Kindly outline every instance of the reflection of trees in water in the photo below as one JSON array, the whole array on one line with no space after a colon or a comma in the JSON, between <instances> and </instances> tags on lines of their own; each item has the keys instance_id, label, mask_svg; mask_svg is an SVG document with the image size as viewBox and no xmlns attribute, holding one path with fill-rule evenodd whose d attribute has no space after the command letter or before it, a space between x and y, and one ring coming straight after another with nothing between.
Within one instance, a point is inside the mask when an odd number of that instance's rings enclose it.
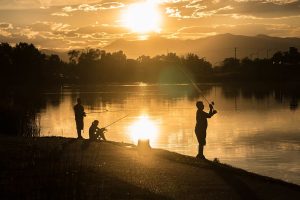
<instances>
[{"instance_id":1,"label":"reflection of trees in water","mask_svg":"<svg viewBox=\"0 0 300 200\"><path fill-rule=\"evenodd\" d=\"M197 87L200 89L201 93L199 92L194 88L188 93L188 99L192 101L196 101L200 99L199 98L204 96L204 97L208 96L208 94L212 91L213 87L213 85L199 84L197 84Z\"/></svg>"},{"instance_id":2,"label":"reflection of trees in water","mask_svg":"<svg viewBox=\"0 0 300 200\"><path fill-rule=\"evenodd\" d=\"M272 88L267 87L264 85L258 85L250 84L252 85L244 84L240 84L228 85L226 84L222 86L222 95L227 98L235 98L240 96L246 99L248 99L253 98L257 100L261 100L266 98L270 96L272 93Z\"/></svg>"},{"instance_id":3,"label":"reflection of trees in water","mask_svg":"<svg viewBox=\"0 0 300 200\"><path fill-rule=\"evenodd\" d=\"M113 86L94 87L80 88L75 89L71 92L72 96L72 101L75 103L77 97L81 97L89 110L96 110L114 104L119 104L121 110L131 96L139 96L144 99L143 94L147 94L145 100L147 102L149 94L154 96L161 95L156 100L160 102L168 101L173 99L175 101L187 97L189 101L196 101L202 98L202 94L207 97L212 91L215 85L205 84L198 84L198 86L202 93L200 93L190 85L157 85L144 87L134 86L125 87L117 85ZM279 103L283 103L283 99L291 99L291 107L296 110L300 93L297 89L298 85L288 85L252 84L225 84L221 86L221 93L224 98L233 99L240 97L247 99L263 100L267 98L274 98Z\"/></svg>"},{"instance_id":4,"label":"reflection of trees in water","mask_svg":"<svg viewBox=\"0 0 300 200\"><path fill-rule=\"evenodd\" d=\"M237 87L235 86L225 85L223 86L222 87L222 95L226 98L236 98L240 96L240 89Z\"/></svg>"},{"instance_id":5,"label":"reflection of trees in water","mask_svg":"<svg viewBox=\"0 0 300 200\"><path fill-rule=\"evenodd\" d=\"M204 84L198 85L202 92L201 94L197 91L190 85L174 85L170 84L168 85L157 85L142 87L136 85L134 86L122 86L118 85L114 86L108 86L82 87L72 90L71 95L72 100L75 104L76 98L80 97L83 101L83 103L89 110L94 110L108 106L114 104L118 104L122 110L124 104L128 103L128 99L133 96L139 98L143 98L146 102L152 99L147 97L153 95L158 103L160 102L162 103L173 99L175 101L187 97L191 101L195 101L203 95L207 96L211 91L214 85L206 85ZM159 96L159 98L156 97Z\"/></svg>"},{"instance_id":6,"label":"reflection of trees in water","mask_svg":"<svg viewBox=\"0 0 300 200\"><path fill-rule=\"evenodd\" d=\"M41 93L36 91L31 88L18 88L10 89L2 89L2 97L0 101L1 118L1 122L0 133L8 135L29 136L38 136L40 132L40 128L39 123L40 122L38 114L42 108L45 108L45 100L41 94Z\"/></svg>"},{"instance_id":7,"label":"reflection of trees in water","mask_svg":"<svg viewBox=\"0 0 300 200\"><path fill-rule=\"evenodd\" d=\"M87 109L91 110L95 110L108 107L113 104L118 104L121 110L127 102L129 98L136 95L144 98L143 94L147 94L145 98L145 102L150 101L149 95L158 96L160 97L155 100L162 103L166 101L172 100L176 101L185 97L190 101L196 101L202 98L203 94L206 98L216 86L213 84L199 84L197 85L201 91L200 93L191 85L184 84L184 85L169 84L163 85L153 85L142 87L134 84L130 86L114 85L102 85L73 87L68 90L74 105L76 101L76 98L81 97ZM290 109L298 109L298 102L300 97L299 84L263 84L265 83L257 84L241 84L235 83L233 84L226 84L220 85L222 96L229 99L235 99L241 97L247 99L263 100L269 98L274 98L279 103L283 103L286 99L290 100ZM57 99L48 99L53 105L59 105L61 98L61 94L60 94L50 96Z\"/></svg>"},{"instance_id":8,"label":"reflection of trees in water","mask_svg":"<svg viewBox=\"0 0 300 200\"><path fill-rule=\"evenodd\" d=\"M290 99L290 106L291 110L296 110L298 107L298 102L300 97L299 84L291 84L293 83L285 84L266 84L260 83L262 84L236 84L232 85L230 84L226 84L222 85L222 95L226 98L235 98L241 96L246 99L250 99L253 98L256 100L262 100L271 97L273 97L276 101L277 102L282 104L286 99Z\"/></svg>"},{"instance_id":9,"label":"reflection of trees in water","mask_svg":"<svg viewBox=\"0 0 300 200\"><path fill-rule=\"evenodd\" d=\"M87 110L96 110L109 108L113 104L118 106L119 109L123 109L128 103L132 103L134 108L134 102L128 102L132 96L139 98L138 103L141 99L145 104L151 103L149 96L153 95L157 103L163 103L171 101L176 101L180 99L186 98L190 101L196 101L204 96L208 97L216 85L202 84L198 84L199 87L202 92L201 94L194 88L190 85L156 85L143 87L137 86L128 86L124 87L119 85L111 86L97 86L73 87L63 90L47 90L46 94L37 89L27 88L2 89L2 97L0 100L0 112L1 110L0 120L1 124L0 129L0 134L30 136L38 136L40 132L40 117L39 113L46 109L46 105L50 105L57 108L65 99L65 97L71 98L71 102L75 104L77 97L81 97ZM283 103L289 101L289 107L292 111L298 109L298 104L300 96L299 85L295 84L278 85L254 84L247 85L237 84L225 84L221 86L221 93L224 98L233 99L239 97L247 99L253 98L257 100L261 100L267 98L273 98L279 103Z\"/></svg>"},{"instance_id":10,"label":"reflection of trees in water","mask_svg":"<svg viewBox=\"0 0 300 200\"><path fill-rule=\"evenodd\" d=\"M300 97L299 84L290 84L286 85L282 85L274 90L274 92L275 100L280 103L283 103L284 98L285 99L289 99L290 103L290 109L292 110L296 110L298 107L298 102Z\"/></svg>"},{"instance_id":11,"label":"reflection of trees in water","mask_svg":"<svg viewBox=\"0 0 300 200\"><path fill-rule=\"evenodd\" d=\"M297 110L298 108L298 99L294 98L290 101L290 109L293 110Z\"/></svg>"}]
</instances>

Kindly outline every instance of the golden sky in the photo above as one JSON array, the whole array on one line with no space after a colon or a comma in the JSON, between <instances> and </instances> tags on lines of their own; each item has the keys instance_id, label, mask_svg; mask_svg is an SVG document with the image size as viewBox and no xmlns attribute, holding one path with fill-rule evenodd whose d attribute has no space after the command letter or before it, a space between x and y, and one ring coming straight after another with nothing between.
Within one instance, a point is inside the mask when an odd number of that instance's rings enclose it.
<instances>
[{"instance_id":1,"label":"golden sky","mask_svg":"<svg viewBox=\"0 0 300 200\"><path fill-rule=\"evenodd\" d=\"M266 34L271 36L290 37L300 37L300 0L198 0L150 0L146 1L120 0L113 1L107 0L100 1L94 0L0 0L0 42L16 43L21 41L33 43L38 47L50 49L65 50L73 48L102 47L119 38L131 40L144 39L151 35L160 36L166 38L192 39L225 33L248 35Z\"/></svg>"}]
</instances>

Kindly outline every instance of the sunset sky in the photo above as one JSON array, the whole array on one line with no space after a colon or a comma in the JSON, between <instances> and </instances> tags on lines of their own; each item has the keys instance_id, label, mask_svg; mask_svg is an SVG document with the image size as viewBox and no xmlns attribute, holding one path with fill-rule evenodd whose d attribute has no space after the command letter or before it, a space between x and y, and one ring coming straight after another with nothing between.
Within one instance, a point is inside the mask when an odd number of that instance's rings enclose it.
<instances>
[{"instance_id":1,"label":"sunset sky","mask_svg":"<svg viewBox=\"0 0 300 200\"><path fill-rule=\"evenodd\" d=\"M192 39L225 33L248 35L264 34L283 37L300 37L300 0L294 0L189 0L154 0L144 1L118 0L114 1L110 0L99 1L95 0L0 0L0 42L16 43L21 41L33 43L40 48L63 50L74 48L93 47L103 47L115 40L121 38L130 40L145 39L149 36L155 35L167 38Z\"/></svg>"}]
</instances>

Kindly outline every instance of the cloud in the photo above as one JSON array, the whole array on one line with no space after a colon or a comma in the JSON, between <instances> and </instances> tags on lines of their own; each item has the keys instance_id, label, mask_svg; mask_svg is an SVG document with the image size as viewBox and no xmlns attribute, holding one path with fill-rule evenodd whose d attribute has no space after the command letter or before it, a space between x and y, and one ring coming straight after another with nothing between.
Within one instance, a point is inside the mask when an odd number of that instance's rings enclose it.
<instances>
[{"instance_id":1,"label":"cloud","mask_svg":"<svg viewBox=\"0 0 300 200\"><path fill-rule=\"evenodd\" d=\"M177 8L173 8L167 7L165 11L166 13L169 17L182 18L180 10Z\"/></svg>"},{"instance_id":2,"label":"cloud","mask_svg":"<svg viewBox=\"0 0 300 200\"><path fill-rule=\"evenodd\" d=\"M71 16L67 13L63 12L57 12L50 14L53 16L66 17Z\"/></svg>"},{"instance_id":3,"label":"cloud","mask_svg":"<svg viewBox=\"0 0 300 200\"><path fill-rule=\"evenodd\" d=\"M100 47L117 39L136 39L137 35L132 33L128 30L121 26L121 13L130 3L137 2L132 0L120 0L116 1L106 0L84 0L9 0L0 0L0 29L1 41L23 41L31 42L46 48L53 48L88 47ZM267 34L273 36L290 36L295 37L300 36L300 15L299 11L300 5L300 1L294 0L193 0L153 0L153 2L159 3L158 7L162 13L162 30L159 36L171 38L188 39L192 39L225 33L248 35Z\"/></svg>"},{"instance_id":4,"label":"cloud","mask_svg":"<svg viewBox=\"0 0 300 200\"><path fill-rule=\"evenodd\" d=\"M251 15L257 17L271 18L278 17L286 17L290 16L299 15L299 11L300 3L299 1L244 1L237 3L234 5L235 9L235 13L243 15Z\"/></svg>"},{"instance_id":5,"label":"cloud","mask_svg":"<svg viewBox=\"0 0 300 200\"><path fill-rule=\"evenodd\" d=\"M223 11L233 10L235 9L231 6L230 5L223 7L213 10L205 11L201 11L197 10L193 13L191 17L194 18L208 17L211 16L215 15Z\"/></svg>"},{"instance_id":6,"label":"cloud","mask_svg":"<svg viewBox=\"0 0 300 200\"><path fill-rule=\"evenodd\" d=\"M13 25L10 23L0 22L0 29L2 30L13 29Z\"/></svg>"},{"instance_id":7,"label":"cloud","mask_svg":"<svg viewBox=\"0 0 300 200\"><path fill-rule=\"evenodd\" d=\"M194 0L192 1L166 1L161 4L165 9L166 14L171 17L184 18L195 18L210 17L218 15L227 14L234 14L244 16L249 16L269 18L280 17L294 16L299 14L300 3L299 0L235 0L213 1Z\"/></svg>"},{"instance_id":8,"label":"cloud","mask_svg":"<svg viewBox=\"0 0 300 200\"><path fill-rule=\"evenodd\" d=\"M126 33L129 31L124 28L120 26L106 24L102 24L100 25L95 25L87 26L79 28L76 32L81 33L86 33L84 34L93 33L100 33L117 34L121 34Z\"/></svg>"},{"instance_id":9,"label":"cloud","mask_svg":"<svg viewBox=\"0 0 300 200\"><path fill-rule=\"evenodd\" d=\"M203 26L191 26L183 27L174 32L169 34L168 37L190 39L195 39L201 37L205 37L218 34L222 34L229 33L241 35L253 35L251 36L257 35L261 33L266 34L272 36L280 36L284 35L287 37L292 37L296 35L294 34L299 34L300 29L299 26L294 26L285 24L259 23L253 24L255 23L242 23L240 24L234 24L236 25L228 24L218 24L207 26L209 25Z\"/></svg>"},{"instance_id":10,"label":"cloud","mask_svg":"<svg viewBox=\"0 0 300 200\"><path fill-rule=\"evenodd\" d=\"M9 23L1 22L0 23L0 35L7 37L11 36L10 30L13 29L13 25Z\"/></svg>"},{"instance_id":11,"label":"cloud","mask_svg":"<svg viewBox=\"0 0 300 200\"><path fill-rule=\"evenodd\" d=\"M71 6L67 6L62 9L64 12L73 12L79 10L76 8L72 8Z\"/></svg>"},{"instance_id":12,"label":"cloud","mask_svg":"<svg viewBox=\"0 0 300 200\"><path fill-rule=\"evenodd\" d=\"M58 49L63 49L67 50L71 48L85 48L88 46L97 48L102 47L106 45L116 39L122 38L126 35L128 31L123 28L119 27L115 25L101 24L95 25L90 25L83 27L74 27L69 24L46 21L39 21L32 24L24 26L14 26L9 23L0 22L0 40L6 42L13 43L24 42L33 43L38 46L43 48Z\"/></svg>"},{"instance_id":13,"label":"cloud","mask_svg":"<svg viewBox=\"0 0 300 200\"><path fill-rule=\"evenodd\" d=\"M251 2L266 3L271 3L279 5L289 4L291 3L298 2L298 0L234 0L237 2Z\"/></svg>"},{"instance_id":14,"label":"cloud","mask_svg":"<svg viewBox=\"0 0 300 200\"><path fill-rule=\"evenodd\" d=\"M46 31L51 32L62 32L66 33L68 32L75 31L79 28L73 27L69 24L53 22L45 21L39 21L27 26L33 29L31 30L42 32Z\"/></svg>"},{"instance_id":15,"label":"cloud","mask_svg":"<svg viewBox=\"0 0 300 200\"><path fill-rule=\"evenodd\" d=\"M13 33L12 32L12 36L15 36L24 37L28 39L35 39L39 34L39 32L37 31L32 30L30 27L25 27L23 28L17 27Z\"/></svg>"},{"instance_id":16,"label":"cloud","mask_svg":"<svg viewBox=\"0 0 300 200\"><path fill-rule=\"evenodd\" d=\"M91 5L87 4L82 4L75 7L69 6L64 7L62 10L65 12L73 12L77 11L92 12L101 10L114 9L124 7L124 4L119 2L106 2L108 3L98 4Z\"/></svg>"},{"instance_id":17,"label":"cloud","mask_svg":"<svg viewBox=\"0 0 300 200\"><path fill-rule=\"evenodd\" d=\"M47 9L51 7L58 6L75 5L82 4L82 0L37 0L1 0L0 3L0 9L36 9L40 8L43 9ZM91 4L99 2L99 0L85 0L84 2L87 4Z\"/></svg>"}]
</instances>

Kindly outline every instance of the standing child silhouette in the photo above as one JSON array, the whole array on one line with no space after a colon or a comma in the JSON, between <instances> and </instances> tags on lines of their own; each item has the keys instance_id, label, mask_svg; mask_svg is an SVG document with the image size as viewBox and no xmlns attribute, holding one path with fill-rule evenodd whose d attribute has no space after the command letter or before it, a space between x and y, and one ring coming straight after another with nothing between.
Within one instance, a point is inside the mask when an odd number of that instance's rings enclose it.
<instances>
[{"instance_id":1,"label":"standing child silhouette","mask_svg":"<svg viewBox=\"0 0 300 200\"><path fill-rule=\"evenodd\" d=\"M204 107L204 105L202 101L198 101L196 104L196 106L198 109L196 115L196 121L195 132L199 145L198 150L198 154L196 157L196 158L205 159L205 155L204 157L203 152L204 147L206 144L206 132L208 124L207 119L207 118L211 118L213 115L217 113L217 111L213 109L213 105L211 104L209 104L209 108L210 107L209 113L207 113L203 111Z\"/></svg>"},{"instance_id":2,"label":"standing child silhouette","mask_svg":"<svg viewBox=\"0 0 300 200\"><path fill-rule=\"evenodd\" d=\"M77 133L79 139L82 139L81 131L83 130L84 126L84 122L83 120L86 115L85 111L84 113L84 108L81 104L81 99L79 98L77 98L77 103L74 107L73 109L74 109L75 118Z\"/></svg>"}]
</instances>

